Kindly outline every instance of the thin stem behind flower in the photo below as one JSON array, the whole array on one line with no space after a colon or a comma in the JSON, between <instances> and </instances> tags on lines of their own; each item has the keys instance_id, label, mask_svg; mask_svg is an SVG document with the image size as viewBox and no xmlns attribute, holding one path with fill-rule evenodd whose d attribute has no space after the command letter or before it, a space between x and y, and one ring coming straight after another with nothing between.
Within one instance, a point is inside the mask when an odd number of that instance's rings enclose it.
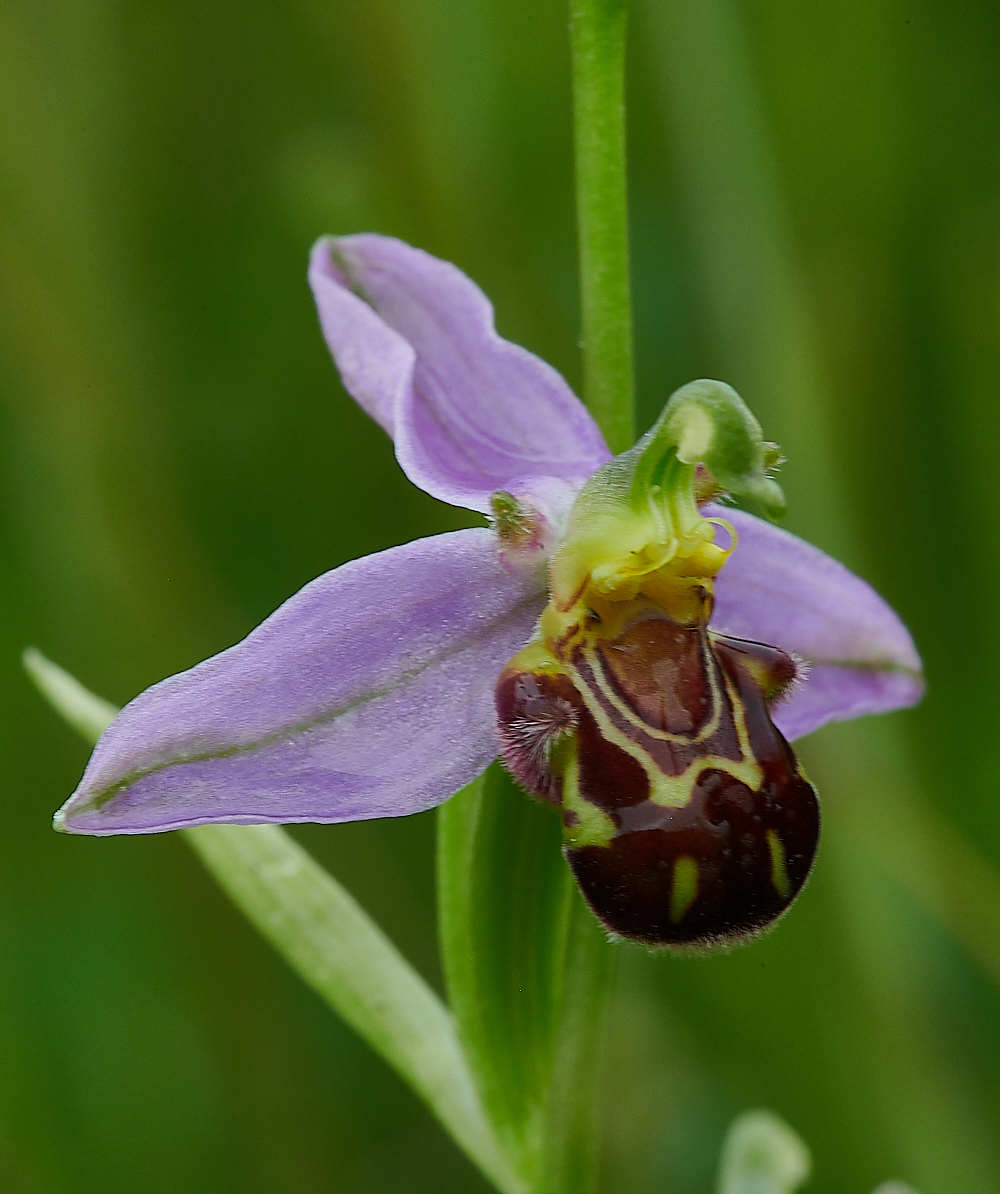
<instances>
[{"instance_id":1,"label":"thin stem behind flower","mask_svg":"<svg viewBox=\"0 0 1000 1194\"><path fill-rule=\"evenodd\" d=\"M572 60L575 133L577 216L579 241L585 401L615 454L629 448L635 440L631 305L628 249L624 77L626 0L571 0Z\"/></svg>"}]
</instances>

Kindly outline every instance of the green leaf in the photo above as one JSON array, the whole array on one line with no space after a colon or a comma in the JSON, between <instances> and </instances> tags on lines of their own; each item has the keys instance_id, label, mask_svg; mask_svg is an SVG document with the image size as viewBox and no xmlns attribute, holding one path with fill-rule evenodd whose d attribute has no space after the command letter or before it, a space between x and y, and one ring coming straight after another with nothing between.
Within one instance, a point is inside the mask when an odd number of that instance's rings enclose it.
<instances>
[{"instance_id":1,"label":"green leaf","mask_svg":"<svg viewBox=\"0 0 1000 1194\"><path fill-rule=\"evenodd\" d=\"M63 718L92 746L119 713L117 707L88 691L72 676L50 661L35 648L27 648L22 654L22 664L40 692Z\"/></svg>"},{"instance_id":2,"label":"green leaf","mask_svg":"<svg viewBox=\"0 0 1000 1194\"><path fill-rule=\"evenodd\" d=\"M608 941L603 929L575 889L571 898L563 963L563 980L557 1020L552 1079L547 1102L539 1171L534 1189L537 1194L589 1194L596 1189L600 1146L599 1097L603 1089L607 1021L617 961L617 949Z\"/></svg>"},{"instance_id":3,"label":"green leaf","mask_svg":"<svg viewBox=\"0 0 1000 1194\"><path fill-rule=\"evenodd\" d=\"M791 1194L809 1178L811 1166L809 1151L792 1129L773 1113L765 1110L755 1110L740 1115L731 1125L723 1145L717 1194Z\"/></svg>"},{"instance_id":4,"label":"green leaf","mask_svg":"<svg viewBox=\"0 0 1000 1194\"><path fill-rule=\"evenodd\" d=\"M496 763L484 775L438 810L439 919L442 954L451 1005L488 1111L504 1144L529 1172L540 1149L544 1111L552 1070L556 1020L562 989L562 969L573 883L561 854L561 825L557 812L527 798Z\"/></svg>"},{"instance_id":5,"label":"green leaf","mask_svg":"<svg viewBox=\"0 0 1000 1194\"><path fill-rule=\"evenodd\" d=\"M275 826L240 827L219 825L183 831L196 852L237 906L311 987L381 1055L431 1108L456 1141L502 1191L519 1189L502 1157L485 1118L449 1012L434 993L354 899L283 830Z\"/></svg>"},{"instance_id":6,"label":"green leaf","mask_svg":"<svg viewBox=\"0 0 1000 1194\"><path fill-rule=\"evenodd\" d=\"M533 1191L587 1191L593 1180L596 1143L593 1096L602 1053L603 1027L615 952L580 897L561 853L561 823L556 811L529 799L496 763L482 777L438 810L438 855L440 937L451 1006L486 1108L502 1143Z\"/></svg>"},{"instance_id":7,"label":"green leaf","mask_svg":"<svg viewBox=\"0 0 1000 1194\"><path fill-rule=\"evenodd\" d=\"M355 900L280 827L216 825L181 831L186 839L236 905L310 986L411 1085L467 1154L503 1194L520 1194L522 1188L504 1159L484 1113L449 1011ZM117 713L115 707L89 692L72 677L32 648L22 656L26 670L52 706L92 744Z\"/></svg>"}]
</instances>

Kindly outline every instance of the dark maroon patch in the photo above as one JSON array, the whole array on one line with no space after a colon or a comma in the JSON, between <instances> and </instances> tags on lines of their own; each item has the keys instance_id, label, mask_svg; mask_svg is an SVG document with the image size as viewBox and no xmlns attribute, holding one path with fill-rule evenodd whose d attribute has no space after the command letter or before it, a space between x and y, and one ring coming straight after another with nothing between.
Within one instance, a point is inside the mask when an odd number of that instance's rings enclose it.
<instances>
[{"instance_id":1,"label":"dark maroon patch","mask_svg":"<svg viewBox=\"0 0 1000 1194\"><path fill-rule=\"evenodd\" d=\"M578 775L579 793L584 799L610 813L616 821L618 810L647 802L649 794L648 776L642 765L618 746L604 737L589 711L584 709L581 714L577 743Z\"/></svg>"},{"instance_id":2,"label":"dark maroon patch","mask_svg":"<svg viewBox=\"0 0 1000 1194\"><path fill-rule=\"evenodd\" d=\"M785 775L780 783L775 783L772 777L757 794L722 771L705 771L698 780L691 803L680 809L667 809L648 801L623 813L618 834L607 847L588 846L566 853L585 898L604 925L616 934L650 945L699 946L731 942L753 935L778 918L797 896L809 874L818 839L820 813L813 788L796 773ZM694 860L698 870L697 893L682 917L675 923L670 912L676 860L685 856ZM788 889L784 894L774 885L767 829L775 831L783 846Z\"/></svg>"},{"instance_id":3,"label":"dark maroon patch","mask_svg":"<svg viewBox=\"0 0 1000 1194\"><path fill-rule=\"evenodd\" d=\"M819 836L819 808L814 788L800 775L793 751L771 722L763 692L744 654L723 643L712 652L741 699L752 752L764 775L760 790L755 792L723 770L705 769L698 778L688 805L671 810L647 801L623 811L617 819L618 833L608 847L593 846L567 851L569 862L584 894L599 919L616 934L651 945L702 946L736 941L754 935L778 918L793 901L809 875ZM678 919L671 902L677 860L686 856L697 864L697 893ZM768 829L778 836L787 886L783 893L776 884Z\"/></svg>"},{"instance_id":4,"label":"dark maroon patch","mask_svg":"<svg viewBox=\"0 0 1000 1194\"><path fill-rule=\"evenodd\" d=\"M663 615L647 614L634 622L613 641L600 643L597 652L610 685L639 718L654 730L679 735L694 735L712 715L713 703L705 666L705 636L700 627L683 625Z\"/></svg>"}]
</instances>

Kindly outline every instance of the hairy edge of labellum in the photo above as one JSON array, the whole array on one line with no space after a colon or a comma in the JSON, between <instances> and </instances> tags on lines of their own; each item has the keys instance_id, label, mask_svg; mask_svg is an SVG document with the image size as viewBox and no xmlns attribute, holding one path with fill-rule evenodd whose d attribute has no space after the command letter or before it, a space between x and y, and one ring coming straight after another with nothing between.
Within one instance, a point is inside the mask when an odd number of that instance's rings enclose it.
<instances>
[{"instance_id":1,"label":"hairy edge of labellum","mask_svg":"<svg viewBox=\"0 0 1000 1194\"><path fill-rule=\"evenodd\" d=\"M681 958L707 958L740 950L769 935L791 910L801 892L801 887L794 897L772 918L763 924L736 930L729 929L715 934L709 933L695 939L664 942L658 939L650 939L622 934L602 922L608 942L641 947L650 955L668 955Z\"/></svg>"},{"instance_id":2,"label":"hairy edge of labellum","mask_svg":"<svg viewBox=\"0 0 1000 1194\"><path fill-rule=\"evenodd\" d=\"M529 792L559 806L562 795L562 779L551 766L552 750L577 728L579 719L579 698L569 678L556 674L517 671L502 673L496 688L496 703L502 760L515 779Z\"/></svg>"}]
</instances>

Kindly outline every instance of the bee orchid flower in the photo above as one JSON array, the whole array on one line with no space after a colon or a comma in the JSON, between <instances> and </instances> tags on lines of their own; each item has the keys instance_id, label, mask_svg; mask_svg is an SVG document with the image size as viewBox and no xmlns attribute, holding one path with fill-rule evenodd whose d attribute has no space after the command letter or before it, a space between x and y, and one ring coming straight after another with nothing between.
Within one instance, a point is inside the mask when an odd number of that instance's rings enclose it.
<instances>
[{"instance_id":1,"label":"bee orchid flower","mask_svg":"<svg viewBox=\"0 0 1000 1194\"><path fill-rule=\"evenodd\" d=\"M776 509L781 495L767 469L773 457L749 411L722 383L695 383L674 397L657 426L630 452L613 460L595 422L558 373L528 351L497 336L489 301L458 268L388 237L361 235L319 242L309 270L322 329L348 392L392 438L399 464L413 483L442 501L487 515L491 525L423 539L345 564L309 583L236 646L148 689L127 706L99 741L78 789L56 816L58 828L82 834L146 833L210 823L333 822L411 814L436 806L477 777L500 752L524 785L563 808L568 854L586 895L609 928L642 941L707 941L756 929L790 902L809 870L818 824L814 796L786 744L827 722L908 706L921 694L920 661L905 626L872 588L824 553L752 514L704 502L706 482ZM603 861L620 837L650 842L697 804L700 825L675 826L664 889L645 883L663 913L648 913L621 887L603 910L597 888L617 882ZM708 891L728 874L727 891L758 909L742 921ZM614 864L648 869L664 855L645 848ZM765 869L769 899L731 878ZM743 840L757 833L750 863L736 848L744 820ZM771 784L764 822L754 799Z\"/></svg>"}]
</instances>

